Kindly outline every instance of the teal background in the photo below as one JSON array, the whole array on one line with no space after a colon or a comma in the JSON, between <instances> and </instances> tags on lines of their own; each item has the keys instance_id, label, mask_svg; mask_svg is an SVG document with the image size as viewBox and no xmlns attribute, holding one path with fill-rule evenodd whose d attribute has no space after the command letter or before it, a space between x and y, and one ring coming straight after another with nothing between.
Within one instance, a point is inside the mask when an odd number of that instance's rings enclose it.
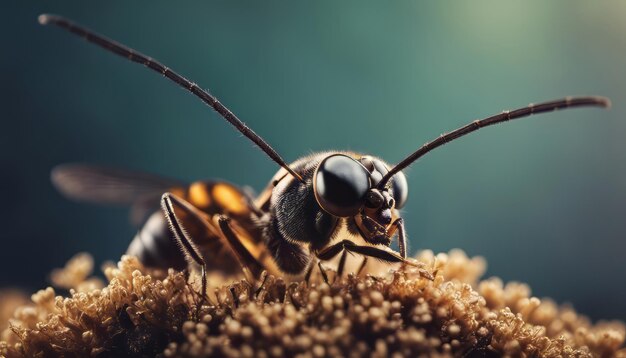
<instances>
[{"instance_id":1,"label":"teal background","mask_svg":"<svg viewBox=\"0 0 626 358\"><path fill-rule=\"evenodd\" d=\"M475 119L535 102L576 94L599 94L613 98L612 110L582 109L545 115L482 130L430 153L408 170L409 202L404 213L412 252L426 248L439 252L457 248L488 259L489 275L530 283L535 295L568 302L594 319L615 318L626 320L626 70L626 3L622 1L490 1L463 2L285 1L255 2L225 1L173 3L164 1L102 2L1 2L0 7L0 121L0 188L3 201L0 211L0 286L15 285L32 289L46 285L46 274L80 250L93 253L98 262L119 259L134 233L125 209L83 205L65 201L49 184L49 170L56 164L80 161L122 166L185 179L221 178L260 190L278 167L198 100L153 73L110 54L60 30L38 26L36 16L43 12L62 14L152 56L209 89L289 160L324 149L349 149L375 154L395 163L428 140Z\"/></svg>"}]
</instances>

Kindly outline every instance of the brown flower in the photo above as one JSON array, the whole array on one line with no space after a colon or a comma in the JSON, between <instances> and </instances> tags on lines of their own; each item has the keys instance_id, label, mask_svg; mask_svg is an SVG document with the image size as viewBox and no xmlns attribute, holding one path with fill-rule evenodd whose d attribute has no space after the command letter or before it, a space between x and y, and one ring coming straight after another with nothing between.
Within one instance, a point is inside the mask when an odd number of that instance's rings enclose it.
<instances>
[{"instance_id":1,"label":"brown flower","mask_svg":"<svg viewBox=\"0 0 626 358\"><path fill-rule=\"evenodd\" d=\"M86 255L74 257L66 268L53 274L54 283L70 290L69 297L57 296L51 287L32 295L32 303L18 308L2 336L0 354L12 357L51 356L153 356L161 353L167 356L307 356L312 357L335 356L456 356L471 355L543 356L547 357L624 356L625 325L616 322L593 325L569 307L559 307L553 302L532 297L527 285L516 283L503 284L499 279L478 280L485 270L485 262L480 258L468 258L462 251L456 250L446 254L420 253L417 258L434 277L431 281L417 270L397 271L386 269L384 274L337 278L329 272L330 284L324 283L320 276L314 276L309 284L302 282L286 282L283 278L271 276L258 283L214 274L209 280L213 284L211 296L202 301L197 292L197 277L194 273L188 283L184 273L148 271L134 257L123 257L118 266L104 268L109 285L103 287L90 278L91 258Z\"/></svg>"}]
</instances>

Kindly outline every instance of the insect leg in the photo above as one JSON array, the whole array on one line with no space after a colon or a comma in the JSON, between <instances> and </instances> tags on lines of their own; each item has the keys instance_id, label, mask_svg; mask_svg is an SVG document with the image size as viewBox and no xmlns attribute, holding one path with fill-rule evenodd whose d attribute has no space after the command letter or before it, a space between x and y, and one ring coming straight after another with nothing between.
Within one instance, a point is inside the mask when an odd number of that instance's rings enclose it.
<instances>
[{"instance_id":1,"label":"insect leg","mask_svg":"<svg viewBox=\"0 0 626 358\"><path fill-rule=\"evenodd\" d=\"M324 280L326 284L329 284L329 282L327 274L324 267L322 265L321 261L318 261L318 266Z\"/></svg>"},{"instance_id":2,"label":"insect leg","mask_svg":"<svg viewBox=\"0 0 626 358\"><path fill-rule=\"evenodd\" d=\"M390 237L395 234L397 229L398 235L398 243L400 255L405 259L407 258L407 251L406 253L407 241L406 234L404 226L404 222L402 218L399 218L393 222L388 234Z\"/></svg>"},{"instance_id":3,"label":"insect leg","mask_svg":"<svg viewBox=\"0 0 626 358\"><path fill-rule=\"evenodd\" d=\"M308 285L310 278L311 275L314 267L313 263L309 263L309 265L307 269L305 274L304 279L307 284Z\"/></svg>"},{"instance_id":4,"label":"insect leg","mask_svg":"<svg viewBox=\"0 0 626 358\"><path fill-rule=\"evenodd\" d=\"M162 195L161 203L163 211L173 233L179 245L185 254L186 257L201 266L202 288L201 292L203 298L206 297L206 263L199 252L192 239L188 235L179 219L175 213L174 206L178 207L187 213L203 222L204 221L193 207L184 200L170 193L166 193Z\"/></svg>"},{"instance_id":5,"label":"insect leg","mask_svg":"<svg viewBox=\"0 0 626 358\"><path fill-rule=\"evenodd\" d=\"M308 286L315 264L312 261L307 268L304 276L304 280ZM324 280L328 285L328 277L322 265L320 260L317 260L317 265Z\"/></svg>"},{"instance_id":6,"label":"insect leg","mask_svg":"<svg viewBox=\"0 0 626 358\"><path fill-rule=\"evenodd\" d=\"M349 240L342 240L342 241L326 248L317 253L317 257L321 260L325 261L333 258L343 250L361 255L367 257L372 257L386 262L395 263L404 262L408 264L413 264L409 261L406 261L401 255L393 251L385 250L370 246L364 246L358 245Z\"/></svg>"},{"instance_id":7,"label":"insect leg","mask_svg":"<svg viewBox=\"0 0 626 358\"><path fill-rule=\"evenodd\" d=\"M343 246L339 243L331 246L329 246L318 252L316 254L319 260L317 260L317 264L324 280L327 283L329 283L327 273L322 265L321 261L327 261L331 259L337 255L343 250ZM308 284L314 265L312 262L307 269L305 276L305 280ZM342 261L344 261L339 263L338 276L340 271L343 271L343 266L345 265L345 259L342 255Z\"/></svg>"},{"instance_id":8,"label":"insect leg","mask_svg":"<svg viewBox=\"0 0 626 358\"><path fill-rule=\"evenodd\" d=\"M398 262L407 263L411 263L404 259L401 255L393 251L385 250L381 249L371 246L365 246L357 245L351 241L347 240L344 240L343 244L346 251L359 254L366 257L371 257L387 262L394 263Z\"/></svg>"},{"instance_id":9,"label":"insect leg","mask_svg":"<svg viewBox=\"0 0 626 358\"><path fill-rule=\"evenodd\" d=\"M393 251L385 250L370 246L363 246L357 245L348 240L344 240L343 243L345 250L351 252L359 254L365 257L372 257L379 260L392 263L401 262L404 270L404 266L408 265L416 267L421 277L431 280L434 280L433 275L422 267L418 262L407 260L397 253Z\"/></svg>"},{"instance_id":10,"label":"insect leg","mask_svg":"<svg viewBox=\"0 0 626 358\"><path fill-rule=\"evenodd\" d=\"M241 239L237 235L230 225L231 219L224 215L220 215L218 221L219 226L224 236L228 241L232 250L240 263L240 264L250 272L254 279L260 278L264 268L262 264L258 261L242 243Z\"/></svg>"},{"instance_id":11,"label":"insect leg","mask_svg":"<svg viewBox=\"0 0 626 358\"><path fill-rule=\"evenodd\" d=\"M255 298L258 298L258 296L262 290L266 282L269 275L265 270L262 274L261 284L255 292Z\"/></svg>"},{"instance_id":12,"label":"insect leg","mask_svg":"<svg viewBox=\"0 0 626 358\"><path fill-rule=\"evenodd\" d=\"M340 242L333 245L327 247L323 249L316 254L317 257L321 260L327 261L333 258L337 255L344 249L343 245L344 241L348 241L346 240Z\"/></svg>"},{"instance_id":13,"label":"insect leg","mask_svg":"<svg viewBox=\"0 0 626 358\"><path fill-rule=\"evenodd\" d=\"M337 278L339 278L342 276L345 266L347 256L347 252L344 250L341 255L340 260L338 264L337 274Z\"/></svg>"},{"instance_id":14,"label":"insect leg","mask_svg":"<svg viewBox=\"0 0 626 358\"><path fill-rule=\"evenodd\" d=\"M368 261L368 257L367 256L363 258L363 260L356 273L357 276L359 276L366 266L366 265Z\"/></svg>"},{"instance_id":15,"label":"insect leg","mask_svg":"<svg viewBox=\"0 0 626 358\"><path fill-rule=\"evenodd\" d=\"M343 250L342 259L345 252L358 254L364 256L364 260L358 270L357 275L361 273L365 266L369 257L371 257L385 262L394 263L403 263L404 265L419 266L414 263L405 259L399 254L393 251L385 250L370 246L364 246L358 245L349 240L344 240L333 245L327 247L315 254L320 260L325 261L329 260L337 256ZM340 266L342 266L341 262L340 258ZM340 271L338 268L338 274Z\"/></svg>"}]
</instances>

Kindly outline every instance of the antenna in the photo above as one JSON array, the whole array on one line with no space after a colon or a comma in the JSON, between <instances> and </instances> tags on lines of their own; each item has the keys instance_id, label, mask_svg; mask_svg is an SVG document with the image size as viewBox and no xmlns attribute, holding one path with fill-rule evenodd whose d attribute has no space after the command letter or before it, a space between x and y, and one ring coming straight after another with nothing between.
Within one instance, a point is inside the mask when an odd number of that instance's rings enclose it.
<instances>
[{"instance_id":1,"label":"antenna","mask_svg":"<svg viewBox=\"0 0 626 358\"><path fill-rule=\"evenodd\" d=\"M593 96L585 97L567 97L562 99L536 104L531 104L525 107L510 111L505 111L501 113L481 120L477 120L453 131L442 135L436 139L427 143L392 168L381 180L378 185L378 189L383 189L389 180L396 174L410 165L418 159L432 150L472 132L484 127L500 123L519 118L527 117L536 114L577 107L599 107L610 108L611 102L607 97Z\"/></svg>"},{"instance_id":2,"label":"antenna","mask_svg":"<svg viewBox=\"0 0 626 358\"><path fill-rule=\"evenodd\" d=\"M289 172L293 176L301 182L304 182L301 176L288 166L288 165L276 151L262 138L251 129L217 99L208 92L202 89L195 83L180 75L156 60L104 36L100 35L65 18L60 16L47 14L43 14L38 17L39 23L43 25L53 24L83 38L89 42L93 43L111 52L127 59L133 62L139 63L169 79L199 98L217 112L240 132L254 143L274 161Z\"/></svg>"}]
</instances>

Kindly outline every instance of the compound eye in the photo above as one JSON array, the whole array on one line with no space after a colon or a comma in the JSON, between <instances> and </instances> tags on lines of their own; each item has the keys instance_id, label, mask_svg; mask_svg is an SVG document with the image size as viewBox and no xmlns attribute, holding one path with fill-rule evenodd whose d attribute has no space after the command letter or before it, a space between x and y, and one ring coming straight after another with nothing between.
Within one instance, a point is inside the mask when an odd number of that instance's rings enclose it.
<instances>
[{"instance_id":1,"label":"compound eye","mask_svg":"<svg viewBox=\"0 0 626 358\"><path fill-rule=\"evenodd\" d=\"M362 165L353 159L345 155L337 154L325 158L320 164L315 175L315 195L318 202L323 209L330 214L339 217L348 217L356 215L364 204L366 194L370 187L369 174L368 170Z\"/></svg>"},{"instance_id":2,"label":"compound eye","mask_svg":"<svg viewBox=\"0 0 626 358\"><path fill-rule=\"evenodd\" d=\"M401 209L405 204L407 200L408 196L408 186L407 181L405 175L401 172L396 173L391 179L394 200L396 209Z\"/></svg>"}]
</instances>

